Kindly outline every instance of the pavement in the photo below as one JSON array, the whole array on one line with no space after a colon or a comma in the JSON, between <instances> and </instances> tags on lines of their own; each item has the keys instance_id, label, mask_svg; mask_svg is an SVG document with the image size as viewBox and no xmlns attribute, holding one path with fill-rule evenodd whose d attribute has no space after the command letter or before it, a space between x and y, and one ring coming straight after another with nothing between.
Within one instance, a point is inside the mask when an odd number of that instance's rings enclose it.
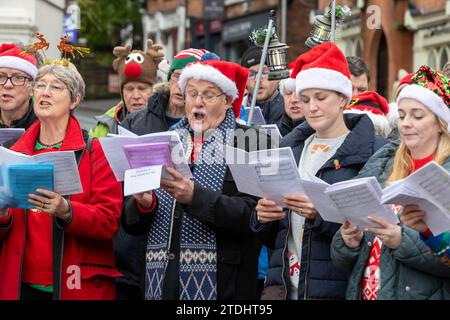
<instances>
[{"instance_id":1,"label":"pavement","mask_svg":"<svg viewBox=\"0 0 450 320\"><path fill-rule=\"evenodd\" d=\"M94 118L94 116L100 115L104 113L113 106L117 104L120 101L117 99L104 99L102 100L87 100L82 102L75 110L74 114L80 122L82 128L88 130L94 127L98 123Z\"/></svg>"}]
</instances>

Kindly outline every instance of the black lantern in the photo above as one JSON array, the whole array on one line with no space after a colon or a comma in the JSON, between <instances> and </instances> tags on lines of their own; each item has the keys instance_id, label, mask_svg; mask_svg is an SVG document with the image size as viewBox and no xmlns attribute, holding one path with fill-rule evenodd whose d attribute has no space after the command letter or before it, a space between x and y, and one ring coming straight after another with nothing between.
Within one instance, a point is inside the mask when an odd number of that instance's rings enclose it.
<instances>
[{"instance_id":1,"label":"black lantern","mask_svg":"<svg viewBox=\"0 0 450 320\"><path fill-rule=\"evenodd\" d=\"M274 23L274 31L269 44L267 54L266 62L269 70L268 80L279 80L289 78L290 74L288 70L287 55L287 48L290 48L284 43L280 43L276 33L275 20L275 10L270 10L270 19L272 19Z\"/></svg>"}]
</instances>

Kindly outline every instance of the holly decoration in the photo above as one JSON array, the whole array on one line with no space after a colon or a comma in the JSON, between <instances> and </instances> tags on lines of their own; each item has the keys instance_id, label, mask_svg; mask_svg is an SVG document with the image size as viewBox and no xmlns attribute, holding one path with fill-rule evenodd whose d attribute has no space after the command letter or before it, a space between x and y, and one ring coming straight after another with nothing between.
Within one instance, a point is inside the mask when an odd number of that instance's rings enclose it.
<instances>
[{"instance_id":1,"label":"holly decoration","mask_svg":"<svg viewBox=\"0 0 450 320\"><path fill-rule=\"evenodd\" d=\"M257 46L264 46L265 39L268 31L267 28L258 28L260 29L253 30L251 36L249 37L250 41L254 43ZM275 32L273 28L272 27L272 31L271 40L274 35Z\"/></svg>"},{"instance_id":2,"label":"holly decoration","mask_svg":"<svg viewBox=\"0 0 450 320\"><path fill-rule=\"evenodd\" d=\"M337 4L335 8L335 12L336 22L338 25L342 23L346 17L351 15L351 10L348 6L344 5L344 6ZM327 6L327 8L325 10L324 16L331 20L331 4Z\"/></svg>"}]
</instances>

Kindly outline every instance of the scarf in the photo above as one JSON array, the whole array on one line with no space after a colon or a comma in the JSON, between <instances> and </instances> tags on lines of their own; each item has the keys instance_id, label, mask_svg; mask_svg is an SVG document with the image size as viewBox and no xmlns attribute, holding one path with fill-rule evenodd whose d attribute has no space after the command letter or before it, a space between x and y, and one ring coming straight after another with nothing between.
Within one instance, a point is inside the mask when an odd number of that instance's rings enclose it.
<instances>
[{"instance_id":1,"label":"scarf","mask_svg":"<svg viewBox=\"0 0 450 320\"><path fill-rule=\"evenodd\" d=\"M180 300L217 300L217 283L216 279L217 265L217 252L215 232L202 222L183 211L181 217L179 275ZM175 210L176 200L161 188L155 191L159 204L158 209L149 230L146 258L145 298L152 300L161 300L165 273L169 260L170 241L174 238L172 234L173 224L173 214ZM223 155L223 145L232 145L236 125L233 112L231 108L227 110L224 121L207 138L203 144L199 157L196 162L192 173L196 184L215 192L221 192L227 168ZM191 128L185 116L175 127L179 135L188 158L192 150Z\"/></svg>"}]
</instances>

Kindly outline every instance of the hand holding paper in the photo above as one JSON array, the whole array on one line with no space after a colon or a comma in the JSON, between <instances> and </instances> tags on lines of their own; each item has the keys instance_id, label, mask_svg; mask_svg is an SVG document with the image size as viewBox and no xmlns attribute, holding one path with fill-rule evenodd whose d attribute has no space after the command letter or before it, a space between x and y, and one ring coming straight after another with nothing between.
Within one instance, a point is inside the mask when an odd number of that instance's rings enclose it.
<instances>
[{"instance_id":1,"label":"hand holding paper","mask_svg":"<svg viewBox=\"0 0 450 320\"><path fill-rule=\"evenodd\" d=\"M382 203L392 204L405 206L410 205L417 205L419 209L425 212L424 221L428 227L435 236L450 230L450 198L448 192L450 185L450 174L441 166L434 162L430 162L406 178L391 185L383 190Z\"/></svg>"},{"instance_id":2,"label":"hand holding paper","mask_svg":"<svg viewBox=\"0 0 450 320\"><path fill-rule=\"evenodd\" d=\"M284 199L284 202L288 209L292 210L301 216L307 219L315 219L317 212L313 203L309 199L306 195L287 194Z\"/></svg>"},{"instance_id":3,"label":"hand holding paper","mask_svg":"<svg viewBox=\"0 0 450 320\"><path fill-rule=\"evenodd\" d=\"M345 221L342 226L340 230L341 235L347 247L352 248L358 248L360 244L363 237L363 232L357 228L358 227L352 225L347 221Z\"/></svg>"},{"instance_id":4,"label":"hand holding paper","mask_svg":"<svg viewBox=\"0 0 450 320\"><path fill-rule=\"evenodd\" d=\"M160 183L162 168L162 166L149 166L135 169L130 169L125 172L124 189L124 195L127 196L134 194L137 194L156 189L160 187Z\"/></svg>"},{"instance_id":5,"label":"hand holding paper","mask_svg":"<svg viewBox=\"0 0 450 320\"><path fill-rule=\"evenodd\" d=\"M423 233L424 232L428 229L428 227L424 220L425 218L426 212L422 210L421 211L417 205L408 205L403 208L403 209L400 214L400 219L402 223L411 228Z\"/></svg>"},{"instance_id":6,"label":"hand holding paper","mask_svg":"<svg viewBox=\"0 0 450 320\"><path fill-rule=\"evenodd\" d=\"M262 223L266 223L275 221L283 219L285 217L285 213L281 207L277 206L275 202L270 200L264 199L260 199L257 204L256 209L257 217L258 221Z\"/></svg>"},{"instance_id":7,"label":"hand holding paper","mask_svg":"<svg viewBox=\"0 0 450 320\"><path fill-rule=\"evenodd\" d=\"M38 188L34 194L29 194L29 202L38 208L54 217L59 218L66 221L70 218L70 208L68 202L58 193L43 189Z\"/></svg>"},{"instance_id":8,"label":"hand holding paper","mask_svg":"<svg viewBox=\"0 0 450 320\"><path fill-rule=\"evenodd\" d=\"M173 197L181 204L190 205L192 202L194 191L194 182L172 168L168 167L166 169L168 174L170 174L173 178L173 180L161 179L161 187Z\"/></svg>"},{"instance_id":9,"label":"hand holding paper","mask_svg":"<svg viewBox=\"0 0 450 320\"><path fill-rule=\"evenodd\" d=\"M370 227L366 230L375 234L385 246L391 249L397 249L400 245L402 234L401 227L396 224L393 224L380 217L374 216L369 216L368 219L372 222L378 225L378 227Z\"/></svg>"}]
</instances>

